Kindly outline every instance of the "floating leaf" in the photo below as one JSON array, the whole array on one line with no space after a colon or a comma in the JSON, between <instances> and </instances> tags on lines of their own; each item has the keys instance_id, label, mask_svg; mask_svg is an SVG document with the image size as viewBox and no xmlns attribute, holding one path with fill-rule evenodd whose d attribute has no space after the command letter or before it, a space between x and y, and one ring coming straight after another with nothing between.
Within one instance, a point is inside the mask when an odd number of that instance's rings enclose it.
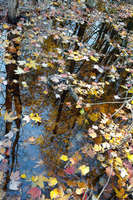
<instances>
[{"instance_id":1,"label":"floating leaf","mask_svg":"<svg viewBox=\"0 0 133 200\"><path fill-rule=\"evenodd\" d=\"M99 113L93 113L88 115L89 119L93 121L94 122L98 120L100 115Z\"/></svg>"},{"instance_id":2,"label":"floating leaf","mask_svg":"<svg viewBox=\"0 0 133 200\"><path fill-rule=\"evenodd\" d=\"M20 181L11 180L9 183L9 189L12 190L19 190L20 182Z\"/></svg>"},{"instance_id":3,"label":"floating leaf","mask_svg":"<svg viewBox=\"0 0 133 200\"><path fill-rule=\"evenodd\" d=\"M23 179L25 179L27 177L26 174L21 174L20 178L21 177Z\"/></svg>"},{"instance_id":4,"label":"floating leaf","mask_svg":"<svg viewBox=\"0 0 133 200\"><path fill-rule=\"evenodd\" d=\"M64 170L66 174L67 173L69 175L71 175L75 173L75 168L72 164L72 166L68 167Z\"/></svg>"},{"instance_id":5,"label":"floating leaf","mask_svg":"<svg viewBox=\"0 0 133 200\"><path fill-rule=\"evenodd\" d=\"M59 158L64 161L68 161L68 156L64 155L63 155Z\"/></svg>"},{"instance_id":6,"label":"floating leaf","mask_svg":"<svg viewBox=\"0 0 133 200\"><path fill-rule=\"evenodd\" d=\"M116 167L117 166L122 166L122 161L120 157L116 157L115 160Z\"/></svg>"},{"instance_id":7,"label":"floating leaf","mask_svg":"<svg viewBox=\"0 0 133 200\"><path fill-rule=\"evenodd\" d=\"M93 130L95 129L89 128L88 131L89 136L93 138L96 138L97 136L96 132Z\"/></svg>"},{"instance_id":8,"label":"floating leaf","mask_svg":"<svg viewBox=\"0 0 133 200\"><path fill-rule=\"evenodd\" d=\"M95 144L93 149L97 152L101 151L102 148L101 145L99 145Z\"/></svg>"},{"instance_id":9,"label":"floating leaf","mask_svg":"<svg viewBox=\"0 0 133 200\"><path fill-rule=\"evenodd\" d=\"M99 59L93 56L90 56L90 59L96 62L99 60Z\"/></svg>"},{"instance_id":10,"label":"floating leaf","mask_svg":"<svg viewBox=\"0 0 133 200\"><path fill-rule=\"evenodd\" d=\"M10 28L7 24L3 24L3 28L5 29L9 29Z\"/></svg>"},{"instance_id":11,"label":"floating leaf","mask_svg":"<svg viewBox=\"0 0 133 200\"><path fill-rule=\"evenodd\" d=\"M85 112L83 108L80 110L80 114L83 115Z\"/></svg>"},{"instance_id":12,"label":"floating leaf","mask_svg":"<svg viewBox=\"0 0 133 200\"><path fill-rule=\"evenodd\" d=\"M116 196L121 199L125 199L127 197L127 193L126 195L125 192L124 188L119 189L119 190L115 187L114 186L115 193L116 191Z\"/></svg>"},{"instance_id":13,"label":"floating leaf","mask_svg":"<svg viewBox=\"0 0 133 200\"><path fill-rule=\"evenodd\" d=\"M85 188L77 188L75 192L76 192L76 194L80 195L84 192Z\"/></svg>"},{"instance_id":14,"label":"floating leaf","mask_svg":"<svg viewBox=\"0 0 133 200\"><path fill-rule=\"evenodd\" d=\"M36 69L37 67L36 61L34 60L28 60L30 61L26 63L26 65L29 69L30 68Z\"/></svg>"},{"instance_id":15,"label":"floating leaf","mask_svg":"<svg viewBox=\"0 0 133 200\"><path fill-rule=\"evenodd\" d=\"M41 194L41 190L37 187L35 187L31 188L30 190L28 190L27 194L30 194L32 199L35 200L36 199L40 199Z\"/></svg>"},{"instance_id":16,"label":"floating leaf","mask_svg":"<svg viewBox=\"0 0 133 200\"><path fill-rule=\"evenodd\" d=\"M32 176L32 181L41 188L44 188L44 182L48 181L48 177L47 179L45 176L39 175L41 176Z\"/></svg>"},{"instance_id":17,"label":"floating leaf","mask_svg":"<svg viewBox=\"0 0 133 200\"><path fill-rule=\"evenodd\" d=\"M54 186L58 183L56 178L54 178L50 177L48 181L48 185L52 187L53 186Z\"/></svg>"},{"instance_id":18,"label":"floating leaf","mask_svg":"<svg viewBox=\"0 0 133 200\"><path fill-rule=\"evenodd\" d=\"M38 113L33 114L35 113L31 113L30 116L31 119L37 123L37 122L41 122L41 118L38 114Z\"/></svg>"},{"instance_id":19,"label":"floating leaf","mask_svg":"<svg viewBox=\"0 0 133 200\"><path fill-rule=\"evenodd\" d=\"M132 162L133 164L133 154L127 153L127 156L128 160Z\"/></svg>"},{"instance_id":20,"label":"floating leaf","mask_svg":"<svg viewBox=\"0 0 133 200\"><path fill-rule=\"evenodd\" d=\"M83 165L79 167L79 169L81 172L81 173L83 176L87 174L90 170L89 166Z\"/></svg>"},{"instance_id":21,"label":"floating leaf","mask_svg":"<svg viewBox=\"0 0 133 200\"><path fill-rule=\"evenodd\" d=\"M59 194L59 190L60 189L56 188L50 192L50 195L51 199L55 199L59 197L60 195Z\"/></svg>"},{"instance_id":22,"label":"floating leaf","mask_svg":"<svg viewBox=\"0 0 133 200\"><path fill-rule=\"evenodd\" d=\"M128 90L128 93L132 93L133 95L133 86L132 88Z\"/></svg>"},{"instance_id":23,"label":"floating leaf","mask_svg":"<svg viewBox=\"0 0 133 200\"><path fill-rule=\"evenodd\" d=\"M24 74L25 72L22 68L18 67L17 66L17 70L14 70L15 74Z\"/></svg>"}]
</instances>

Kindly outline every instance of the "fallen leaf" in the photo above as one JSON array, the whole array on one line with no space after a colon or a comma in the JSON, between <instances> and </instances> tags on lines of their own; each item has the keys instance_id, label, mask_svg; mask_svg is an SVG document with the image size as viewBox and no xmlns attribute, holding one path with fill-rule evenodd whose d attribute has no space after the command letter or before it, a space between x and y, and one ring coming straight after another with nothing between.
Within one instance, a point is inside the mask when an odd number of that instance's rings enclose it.
<instances>
[{"instance_id":1,"label":"fallen leaf","mask_svg":"<svg viewBox=\"0 0 133 200\"><path fill-rule=\"evenodd\" d=\"M59 197L60 195L59 190L60 189L57 188L53 189L50 193L50 197L51 199L55 199Z\"/></svg>"},{"instance_id":2,"label":"fallen leaf","mask_svg":"<svg viewBox=\"0 0 133 200\"><path fill-rule=\"evenodd\" d=\"M20 178L21 177L23 179L25 179L27 177L26 174L21 174Z\"/></svg>"},{"instance_id":3,"label":"fallen leaf","mask_svg":"<svg viewBox=\"0 0 133 200\"><path fill-rule=\"evenodd\" d=\"M10 122L11 122L19 117L16 116L13 116L13 112L9 112L8 114L7 110L4 116L4 120Z\"/></svg>"},{"instance_id":4,"label":"fallen leaf","mask_svg":"<svg viewBox=\"0 0 133 200\"><path fill-rule=\"evenodd\" d=\"M99 60L99 59L93 56L90 56L90 59L96 62Z\"/></svg>"},{"instance_id":5,"label":"fallen leaf","mask_svg":"<svg viewBox=\"0 0 133 200\"><path fill-rule=\"evenodd\" d=\"M84 192L85 188L77 188L75 192L76 192L77 195L80 195Z\"/></svg>"},{"instance_id":6,"label":"fallen leaf","mask_svg":"<svg viewBox=\"0 0 133 200\"><path fill-rule=\"evenodd\" d=\"M33 114L35 113L31 113L30 116L31 119L37 123L37 122L41 122L41 118L38 114L38 113Z\"/></svg>"},{"instance_id":7,"label":"fallen leaf","mask_svg":"<svg viewBox=\"0 0 133 200\"><path fill-rule=\"evenodd\" d=\"M64 155L63 155L59 158L64 161L68 161L68 156Z\"/></svg>"},{"instance_id":8,"label":"fallen leaf","mask_svg":"<svg viewBox=\"0 0 133 200\"><path fill-rule=\"evenodd\" d=\"M79 167L79 171L80 170L82 175L85 176L90 170L89 166L83 165Z\"/></svg>"},{"instance_id":9,"label":"fallen leaf","mask_svg":"<svg viewBox=\"0 0 133 200\"><path fill-rule=\"evenodd\" d=\"M3 24L3 28L5 29L9 29L10 28L7 24Z\"/></svg>"},{"instance_id":10,"label":"fallen leaf","mask_svg":"<svg viewBox=\"0 0 133 200\"><path fill-rule=\"evenodd\" d=\"M50 177L48 181L48 185L52 187L53 186L55 186L58 182L56 178L54 178Z\"/></svg>"},{"instance_id":11,"label":"fallen leaf","mask_svg":"<svg viewBox=\"0 0 133 200\"><path fill-rule=\"evenodd\" d=\"M133 154L127 153L127 156L128 160L132 162L133 164Z\"/></svg>"},{"instance_id":12,"label":"fallen leaf","mask_svg":"<svg viewBox=\"0 0 133 200\"><path fill-rule=\"evenodd\" d=\"M14 70L15 74L24 74L25 72L22 68L18 67L16 68L18 69Z\"/></svg>"},{"instance_id":13,"label":"fallen leaf","mask_svg":"<svg viewBox=\"0 0 133 200\"><path fill-rule=\"evenodd\" d=\"M20 181L11 180L9 183L9 189L12 190L19 190L20 182Z\"/></svg>"},{"instance_id":14,"label":"fallen leaf","mask_svg":"<svg viewBox=\"0 0 133 200\"><path fill-rule=\"evenodd\" d=\"M75 168L72 164L72 166L66 168L66 169L63 171L69 175L71 175L75 173Z\"/></svg>"},{"instance_id":15,"label":"fallen leaf","mask_svg":"<svg viewBox=\"0 0 133 200\"><path fill-rule=\"evenodd\" d=\"M32 200L39 199L40 199L41 193L41 191L38 187L34 187L32 188L29 190L28 190L27 194L30 194L32 199Z\"/></svg>"}]
</instances>

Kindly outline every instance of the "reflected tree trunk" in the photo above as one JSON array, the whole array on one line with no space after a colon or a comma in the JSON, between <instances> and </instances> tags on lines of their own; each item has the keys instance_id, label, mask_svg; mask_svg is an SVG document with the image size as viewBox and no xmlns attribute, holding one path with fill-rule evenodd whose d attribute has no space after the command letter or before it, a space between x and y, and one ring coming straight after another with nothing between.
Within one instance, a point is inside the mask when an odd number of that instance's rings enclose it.
<instances>
[{"instance_id":1,"label":"reflected tree trunk","mask_svg":"<svg viewBox=\"0 0 133 200\"><path fill-rule=\"evenodd\" d=\"M12 146L10 152L11 152L7 157L9 167L6 173L4 188L2 189L6 190L9 182L10 182L10 177L13 170L14 172L16 167L17 161L17 154L19 137L21 123L21 119L20 119L22 112L22 107L20 95L19 82L19 75L15 74L15 70L17 69L17 64L9 64L7 65L6 66L7 79L6 94L5 104L6 112L9 113L16 113L17 117L18 118L12 121L12 122L6 121L6 125L5 134L7 134L11 131L13 121L15 121L16 127L17 128L16 135L12 144ZM19 36L17 35L13 35L11 32L8 36L8 40L11 41L11 42L14 47L14 48L19 49L19 45L14 43L13 39ZM17 63L17 61L18 56L17 55L17 50L15 53L11 53L10 51L10 47L6 47L8 52Z\"/></svg>"},{"instance_id":2,"label":"reflected tree trunk","mask_svg":"<svg viewBox=\"0 0 133 200\"><path fill-rule=\"evenodd\" d=\"M17 10L19 5L19 1L17 0L8 0L8 20L11 24L15 24L16 22L17 14Z\"/></svg>"},{"instance_id":3,"label":"reflected tree trunk","mask_svg":"<svg viewBox=\"0 0 133 200\"><path fill-rule=\"evenodd\" d=\"M61 96L60 104L58 109L58 113L56 119L56 123L55 127L53 131L54 134L57 134L58 126L59 120L60 122L61 114L63 107L65 99L68 94L68 91L64 91L62 95ZM79 25L78 30L77 36L78 36L79 41L82 41L87 25L87 24L85 21L84 23ZM69 69L70 73L74 73L75 70L76 72L76 62L73 60L71 60L70 63L70 67ZM78 44L77 43L76 41L75 44L74 51L78 50L79 48ZM80 69L82 65L81 63L81 66L79 66ZM77 30L77 25L76 28ZM75 31L76 33L76 30Z\"/></svg>"}]
</instances>

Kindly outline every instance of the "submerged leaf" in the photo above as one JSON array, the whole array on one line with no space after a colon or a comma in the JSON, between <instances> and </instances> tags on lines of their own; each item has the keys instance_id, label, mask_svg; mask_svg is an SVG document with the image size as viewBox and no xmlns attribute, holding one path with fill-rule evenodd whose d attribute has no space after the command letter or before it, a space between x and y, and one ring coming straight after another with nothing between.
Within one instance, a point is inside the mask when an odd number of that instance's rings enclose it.
<instances>
[{"instance_id":1,"label":"submerged leaf","mask_svg":"<svg viewBox=\"0 0 133 200\"><path fill-rule=\"evenodd\" d=\"M13 112L9 112L8 114L7 110L4 116L4 120L10 122L11 122L19 117L16 116L13 116Z\"/></svg>"}]
</instances>

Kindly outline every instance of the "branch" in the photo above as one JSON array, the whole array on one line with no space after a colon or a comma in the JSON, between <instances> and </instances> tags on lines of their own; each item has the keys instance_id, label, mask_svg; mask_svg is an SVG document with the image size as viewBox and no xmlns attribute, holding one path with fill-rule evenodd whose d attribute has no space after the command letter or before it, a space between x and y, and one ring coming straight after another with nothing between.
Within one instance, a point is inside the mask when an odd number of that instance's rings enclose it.
<instances>
[{"instance_id":1,"label":"branch","mask_svg":"<svg viewBox=\"0 0 133 200\"><path fill-rule=\"evenodd\" d=\"M106 183L100 193L97 198L97 200L99 200L102 194L109 183L112 173L113 169L112 165L111 168L111 170L108 178Z\"/></svg>"}]
</instances>

